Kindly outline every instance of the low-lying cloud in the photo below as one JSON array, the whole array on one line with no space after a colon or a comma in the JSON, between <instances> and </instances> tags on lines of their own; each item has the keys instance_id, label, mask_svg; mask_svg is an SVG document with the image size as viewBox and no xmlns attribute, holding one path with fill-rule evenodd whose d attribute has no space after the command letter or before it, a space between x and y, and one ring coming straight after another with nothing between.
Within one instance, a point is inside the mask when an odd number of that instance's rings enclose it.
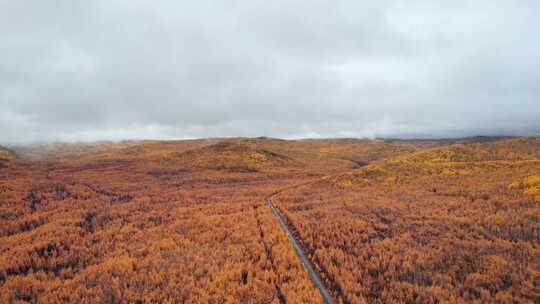
<instances>
[{"instance_id":1,"label":"low-lying cloud","mask_svg":"<svg viewBox=\"0 0 540 304\"><path fill-rule=\"evenodd\" d=\"M540 133L540 3L536 1L319 1L89 1L0 1L0 143L12 144L58 140L76 141L85 140L235 136L316 137L427 137Z\"/></svg>"}]
</instances>

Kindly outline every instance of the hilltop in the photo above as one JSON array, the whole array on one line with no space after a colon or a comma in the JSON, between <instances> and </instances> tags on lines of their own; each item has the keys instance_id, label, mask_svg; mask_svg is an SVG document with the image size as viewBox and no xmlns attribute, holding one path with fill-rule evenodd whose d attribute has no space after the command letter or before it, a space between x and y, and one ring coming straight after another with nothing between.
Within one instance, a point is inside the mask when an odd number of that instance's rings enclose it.
<instances>
[{"instance_id":1,"label":"hilltop","mask_svg":"<svg viewBox=\"0 0 540 304\"><path fill-rule=\"evenodd\" d=\"M16 154L12 151L8 149L1 146L0 147L0 167L6 166L8 162L16 158Z\"/></svg>"},{"instance_id":2,"label":"hilltop","mask_svg":"<svg viewBox=\"0 0 540 304\"><path fill-rule=\"evenodd\" d=\"M240 143L228 142L222 142L183 152L173 154L174 159L186 167L204 168L209 169L234 171L243 172L253 172L265 169L272 169L284 167L297 167L301 165L291 158L281 154L263 149Z\"/></svg>"},{"instance_id":3,"label":"hilltop","mask_svg":"<svg viewBox=\"0 0 540 304\"><path fill-rule=\"evenodd\" d=\"M4 147L0 146L0 158L5 159L10 159L15 158L15 153L9 149Z\"/></svg>"},{"instance_id":4,"label":"hilltop","mask_svg":"<svg viewBox=\"0 0 540 304\"><path fill-rule=\"evenodd\" d=\"M362 184L366 182L386 181L390 182L397 178L402 182L414 180L422 176L431 178L455 176L455 175L468 176L484 173L494 172L498 169L510 170L529 166L540 161L540 139L536 137L523 137L491 142L459 144L434 148L422 149L413 153L397 155L363 168L338 175L330 179L340 186L350 186L354 184Z\"/></svg>"},{"instance_id":5,"label":"hilltop","mask_svg":"<svg viewBox=\"0 0 540 304\"><path fill-rule=\"evenodd\" d=\"M414 162L464 162L487 161L514 160L528 160L540 158L540 138L536 137L523 137L519 138L490 142L458 144L421 151L413 155L402 158Z\"/></svg>"}]
</instances>

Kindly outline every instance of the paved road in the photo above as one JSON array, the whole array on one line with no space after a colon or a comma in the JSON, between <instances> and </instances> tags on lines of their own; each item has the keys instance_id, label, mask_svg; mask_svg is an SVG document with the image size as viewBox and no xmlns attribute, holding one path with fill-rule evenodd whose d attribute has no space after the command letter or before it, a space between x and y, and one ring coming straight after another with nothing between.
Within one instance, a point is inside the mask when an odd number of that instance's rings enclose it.
<instances>
[{"instance_id":1,"label":"paved road","mask_svg":"<svg viewBox=\"0 0 540 304\"><path fill-rule=\"evenodd\" d=\"M309 274L310 278L313 283L319 290L325 304L332 304L334 303L329 293L316 272L315 271L313 266L306 256L291 232L289 228L285 222L281 214L274 206L271 198L267 198L267 204L271 209L275 218L277 219L284 231L285 231L295 250L297 255L300 259L304 265Z\"/></svg>"}]
</instances>

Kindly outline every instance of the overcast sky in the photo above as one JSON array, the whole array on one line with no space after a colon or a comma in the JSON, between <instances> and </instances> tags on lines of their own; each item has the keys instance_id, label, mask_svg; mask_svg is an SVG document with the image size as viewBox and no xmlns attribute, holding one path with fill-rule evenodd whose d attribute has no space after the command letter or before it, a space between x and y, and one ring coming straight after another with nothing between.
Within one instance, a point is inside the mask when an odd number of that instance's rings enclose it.
<instances>
[{"instance_id":1,"label":"overcast sky","mask_svg":"<svg viewBox=\"0 0 540 304\"><path fill-rule=\"evenodd\" d=\"M162 139L227 136L324 137L426 137L540 133L540 0L414 1L353 0L349 1L289 0L199 1L100 1L24 1L0 0L0 143L11 144L59 140L65 141L158 138Z\"/></svg>"}]
</instances>

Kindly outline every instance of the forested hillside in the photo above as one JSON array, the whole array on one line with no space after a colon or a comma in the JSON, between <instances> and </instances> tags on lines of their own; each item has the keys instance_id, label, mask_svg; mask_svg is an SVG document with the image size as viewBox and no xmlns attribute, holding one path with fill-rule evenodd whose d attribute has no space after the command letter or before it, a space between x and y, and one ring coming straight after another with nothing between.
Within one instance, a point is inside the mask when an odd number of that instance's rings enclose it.
<instances>
[{"instance_id":1,"label":"forested hillside","mask_svg":"<svg viewBox=\"0 0 540 304\"><path fill-rule=\"evenodd\" d=\"M0 150L0 297L0 303L322 303L322 298L264 199L271 196L337 303L534 303L540 300L540 141L536 138L472 141L446 146L447 141L410 141L337 139L292 141L268 138L233 138L166 142L154 141L84 144L60 144L44 147L15 147L11 150Z\"/></svg>"},{"instance_id":2,"label":"forested hillside","mask_svg":"<svg viewBox=\"0 0 540 304\"><path fill-rule=\"evenodd\" d=\"M295 228L305 247L340 300L352 303L414 303L478 302L485 303L537 303L540 299L540 198L539 194L540 154L540 140L536 138L520 138L490 143L462 144L430 149L388 159L347 173L329 177L314 183L285 191L275 196L274 201Z\"/></svg>"}]
</instances>

